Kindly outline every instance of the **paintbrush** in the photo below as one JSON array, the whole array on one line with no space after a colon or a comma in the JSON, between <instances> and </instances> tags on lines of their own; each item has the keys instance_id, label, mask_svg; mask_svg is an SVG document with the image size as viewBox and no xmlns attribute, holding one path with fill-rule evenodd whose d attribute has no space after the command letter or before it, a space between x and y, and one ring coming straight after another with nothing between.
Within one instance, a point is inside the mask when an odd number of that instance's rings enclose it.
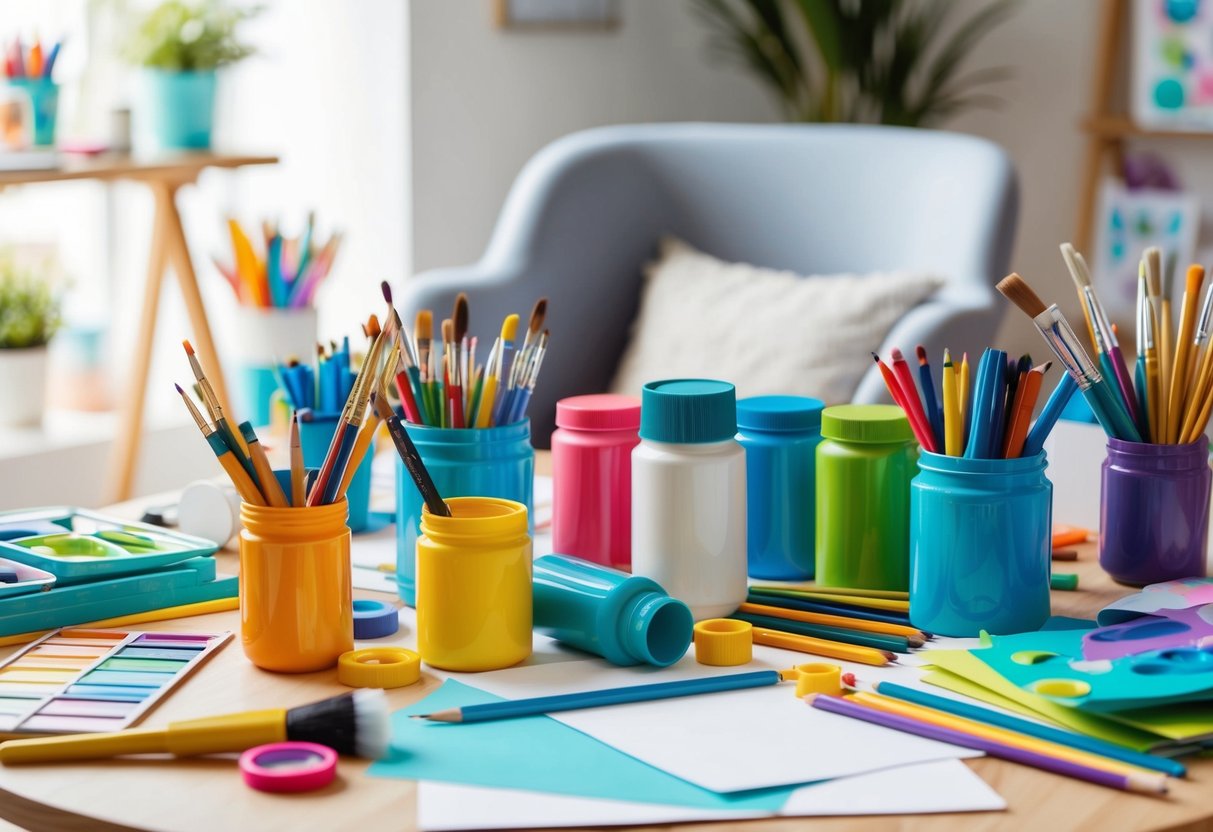
<instances>
[{"instance_id":1,"label":"paintbrush","mask_svg":"<svg viewBox=\"0 0 1213 832\"><path fill-rule=\"evenodd\" d=\"M260 489L268 504L273 507L283 508L288 507L289 503L271 467L266 453L251 423L246 421L239 425L240 432L249 449L249 455L260 482Z\"/></svg>"},{"instance_id":2,"label":"paintbrush","mask_svg":"<svg viewBox=\"0 0 1213 832\"><path fill-rule=\"evenodd\" d=\"M430 513L441 516L452 516L448 505L444 502L407 431L385 400L377 399L376 404L379 416L387 426L390 435L401 459L417 487Z\"/></svg>"},{"instance_id":3,"label":"paintbrush","mask_svg":"<svg viewBox=\"0 0 1213 832\"><path fill-rule=\"evenodd\" d=\"M1186 388L1192 392L1188 395L1180 435L1180 444L1186 444L1194 441L1200 432L1195 427L1200 412L1213 375L1213 352L1210 348L1210 329L1213 322L1213 284L1206 291L1196 327L1193 346L1195 355L1189 363L1192 368Z\"/></svg>"},{"instance_id":4,"label":"paintbrush","mask_svg":"<svg viewBox=\"0 0 1213 832\"><path fill-rule=\"evenodd\" d=\"M291 482L291 507L304 507L306 500L306 470L303 460L298 415L297 410L292 416L289 439Z\"/></svg>"},{"instance_id":5,"label":"paintbrush","mask_svg":"<svg viewBox=\"0 0 1213 832\"><path fill-rule=\"evenodd\" d=\"M510 374L506 378L506 388L499 397L498 407L494 412L494 424L499 426L509 424L508 414L515 410L513 402L516 396L516 391L526 370L529 366L534 348L546 317L548 298L540 298L533 307L522 346L514 360Z\"/></svg>"},{"instance_id":6,"label":"paintbrush","mask_svg":"<svg viewBox=\"0 0 1213 832\"><path fill-rule=\"evenodd\" d=\"M1197 306L1205 274L1203 267L1193 264L1187 269L1185 291L1182 299L1180 328L1176 341L1175 359L1171 368L1166 439L1166 443L1178 443L1180 430L1188 388L1188 378L1197 314Z\"/></svg>"},{"instance_id":7,"label":"paintbrush","mask_svg":"<svg viewBox=\"0 0 1213 832\"><path fill-rule=\"evenodd\" d=\"M191 416L207 441L213 452L244 502L263 507L266 502L256 485L232 452L223 435L212 427L183 388L177 384L173 384L184 402Z\"/></svg>"},{"instance_id":8,"label":"paintbrush","mask_svg":"<svg viewBox=\"0 0 1213 832\"><path fill-rule=\"evenodd\" d=\"M542 363L547 350L549 339L549 330L544 330L533 349L530 364L526 371L524 379L516 391L511 403L511 408L508 418L507 424L512 424L519 421L524 417L538 379Z\"/></svg>"},{"instance_id":9,"label":"paintbrush","mask_svg":"<svg viewBox=\"0 0 1213 832\"><path fill-rule=\"evenodd\" d=\"M452 386L448 390L448 397L451 401L452 413L452 427L459 428L465 427L464 418L464 389L469 379L465 360L466 352L464 345L469 323L469 309L466 295L460 291L456 298L453 312L451 342L454 348L454 367L452 373ZM446 333L444 328L444 339Z\"/></svg>"},{"instance_id":10,"label":"paintbrush","mask_svg":"<svg viewBox=\"0 0 1213 832\"><path fill-rule=\"evenodd\" d=\"M1100 424L1108 435L1122 440L1140 442L1141 438L1136 428L1121 404L1118 397L1096 368L1056 304L1046 306L1026 282L1017 274L1012 273L997 284L998 290L1029 316L1067 371L1071 373Z\"/></svg>"}]
</instances>

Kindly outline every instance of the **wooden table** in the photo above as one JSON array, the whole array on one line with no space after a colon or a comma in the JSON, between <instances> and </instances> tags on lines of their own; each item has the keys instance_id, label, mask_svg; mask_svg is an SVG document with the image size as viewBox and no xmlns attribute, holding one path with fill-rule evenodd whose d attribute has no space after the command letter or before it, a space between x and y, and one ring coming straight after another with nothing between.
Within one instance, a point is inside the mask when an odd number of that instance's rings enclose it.
<instances>
[{"instance_id":1,"label":"wooden table","mask_svg":"<svg viewBox=\"0 0 1213 832\"><path fill-rule=\"evenodd\" d=\"M413 782L367 777L365 761L342 759L337 782L322 791L299 796L259 794L243 785L231 759L166 760L144 759L0 769L0 817L33 830L89 830L142 829L217 832L246 829L256 832L355 829L371 832L414 828L416 792ZM992 813L860 818L856 817L812 819L813 828L827 830L1065 830L1209 829L1213 824L1213 760L1191 760L1189 779L1175 781L1167 799L1127 794L992 759L977 759L966 762L1008 801L1008 811ZM335 671L296 675L277 675L257 670L244 658L238 640L221 651L147 718L143 724L156 727L172 720L266 707L293 707L346 690L335 681ZM1087 617L1129 591L1112 583L1097 567L1093 543L1080 547L1080 562L1058 564L1058 571L1080 573L1080 591L1053 593L1054 614ZM143 626L139 629L199 631L239 630L238 612L230 612ZM427 695L441 683L427 672L420 684L388 693L393 711ZM760 830L803 829L807 819L787 818L729 824ZM221 573L236 570L236 555L224 553L217 556ZM402 631L387 643L415 646L413 633ZM687 824L686 829L720 832L724 824ZM387 597L368 592L356 592L360 597ZM19 648L2 648L1 658Z\"/></svg>"},{"instance_id":2,"label":"wooden table","mask_svg":"<svg viewBox=\"0 0 1213 832\"><path fill-rule=\"evenodd\" d=\"M274 156L239 155L202 152L170 155L144 159L124 154L108 154L91 158L68 158L61 167L46 170L0 171L0 188L16 185L83 180L111 181L128 180L144 183L152 193L154 205L151 245L138 334L129 379L130 386L123 396L119 433L115 439L110 481L111 499L117 501L130 498L139 449L147 381L149 372L163 275L170 262L177 277L190 320L193 342L221 404L228 410L229 399L176 202L176 192L183 186L194 182L205 168L234 169L247 166L274 164L279 160Z\"/></svg>"}]
</instances>

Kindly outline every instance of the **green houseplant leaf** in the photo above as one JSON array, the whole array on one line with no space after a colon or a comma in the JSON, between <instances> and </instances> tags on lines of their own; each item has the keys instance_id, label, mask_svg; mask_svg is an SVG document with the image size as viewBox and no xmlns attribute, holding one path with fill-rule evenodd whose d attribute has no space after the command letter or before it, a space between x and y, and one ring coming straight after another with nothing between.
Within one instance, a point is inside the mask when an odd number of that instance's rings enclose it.
<instances>
[{"instance_id":1,"label":"green houseplant leaf","mask_svg":"<svg viewBox=\"0 0 1213 832\"><path fill-rule=\"evenodd\" d=\"M9 252L0 253L0 349L22 349L42 346L48 343L61 325L61 303L50 282L30 270L19 267Z\"/></svg>"},{"instance_id":2,"label":"green houseplant leaf","mask_svg":"<svg viewBox=\"0 0 1213 832\"><path fill-rule=\"evenodd\" d=\"M173 72L205 72L239 61L253 54L254 48L238 39L237 31L241 23L259 13L261 7L235 8L213 0L167 0L150 11L129 38L124 53L127 59L141 66Z\"/></svg>"}]
</instances>

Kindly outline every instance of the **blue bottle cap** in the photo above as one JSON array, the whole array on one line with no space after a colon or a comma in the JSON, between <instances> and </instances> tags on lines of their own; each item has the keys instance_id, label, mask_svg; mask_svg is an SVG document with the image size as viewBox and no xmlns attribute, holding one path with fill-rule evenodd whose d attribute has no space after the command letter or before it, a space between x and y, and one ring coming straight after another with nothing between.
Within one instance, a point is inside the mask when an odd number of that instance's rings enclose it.
<instances>
[{"instance_id":1,"label":"blue bottle cap","mask_svg":"<svg viewBox=\"0 0 1213 832\"><path fill-rule=\"evenodd\" d=\"M711 443L732 439L736 432L736 398L734 385L724 381L697 379L651 381L642 388L641 426L639 434L642 439L660 442L682 444Z\"/></svg>"},{"instance_id":2,"label":"blue bottle cap","mask_svg":"<svg viewBox=\"0 0 1213 832\"><path fill-rule=\"evenodd\" d=\"M815 431L820 428L822 411L825 405L821 400L807 397L784 395L769 395L745 398L737 402L737 416L738 428L766 431Z\"/></svg>"}]
</instances>

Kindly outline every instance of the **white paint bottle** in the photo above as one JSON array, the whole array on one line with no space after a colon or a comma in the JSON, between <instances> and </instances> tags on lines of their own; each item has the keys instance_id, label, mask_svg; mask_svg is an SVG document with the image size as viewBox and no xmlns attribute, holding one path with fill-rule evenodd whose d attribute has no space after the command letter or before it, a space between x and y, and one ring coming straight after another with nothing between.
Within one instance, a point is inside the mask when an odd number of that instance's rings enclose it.
<instances>
[{"instance_id":1,"label":"white paint bottle","mask_svg":"<svg viewBox=\"0 0 1213 832\"><path fill-rule=\"evenodd\" d=\"M690 379L650 382L643 387L640 435L641 441L632 454L632 572L653 579L671 595L689 606L696 621L732 614L747 597L745 452L736 439L736 401L734 385L722 381Z\"/></svg>"}]
</instances>

